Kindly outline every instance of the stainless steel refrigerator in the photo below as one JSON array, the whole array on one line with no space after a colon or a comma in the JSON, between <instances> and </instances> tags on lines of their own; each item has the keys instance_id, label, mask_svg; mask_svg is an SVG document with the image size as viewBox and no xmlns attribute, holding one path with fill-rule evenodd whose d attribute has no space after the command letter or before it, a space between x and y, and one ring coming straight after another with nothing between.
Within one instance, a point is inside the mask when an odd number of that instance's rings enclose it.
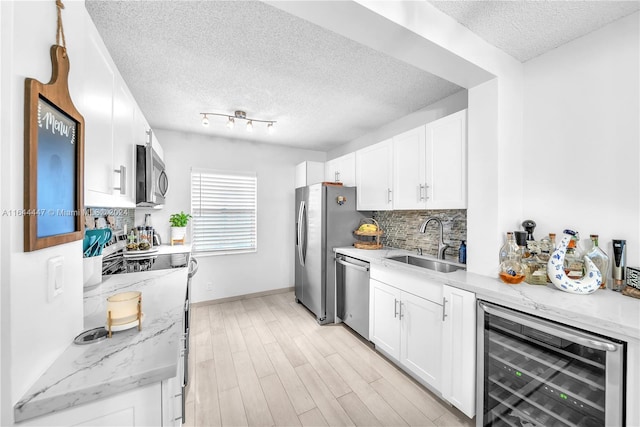
<instances>
[{"instance_id":1,"label":"stainless steel refrigerator","mask_svg":"<svg viewBox=\"0 0 640 427\"><path fill-rule=\"evenodd\" d=\"M355 240L353 233L365 215L356 211L356 187L330 186L318 184L296 189L295 288L295 298L317 316L318 322L322 324L334 322L335 288L335 268L333 248L353 245Z\"/></svg>"}]
</instances>

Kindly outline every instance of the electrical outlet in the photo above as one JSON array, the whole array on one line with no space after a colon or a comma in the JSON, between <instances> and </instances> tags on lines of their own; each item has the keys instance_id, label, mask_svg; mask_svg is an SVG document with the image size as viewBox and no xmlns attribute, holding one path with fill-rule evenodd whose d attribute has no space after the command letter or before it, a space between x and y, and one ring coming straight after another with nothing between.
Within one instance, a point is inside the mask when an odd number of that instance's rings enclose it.
<instances>
[{"instance_id":1,"label":"electrical outlet","mask_svg":"<svg viewBox=\"0 0 640 427\"><path fill-rule=\"evenodd\" d=\"M213 289L213 282L208 282L206 285L206 290L208 291L212 291Z\"/></svg>"},{"instance_id":2,"label":"electrical outlet","mask_svg":"<svg viewBox=\"0 0 640 427\"><path fill-rule=\"evenodd\" d=\"M62 293L64 289L64 285L63 264L64 259L61 255L48 259L47 278L48 301L52 302L54 298Z\"/></svg>"}]
</instances>

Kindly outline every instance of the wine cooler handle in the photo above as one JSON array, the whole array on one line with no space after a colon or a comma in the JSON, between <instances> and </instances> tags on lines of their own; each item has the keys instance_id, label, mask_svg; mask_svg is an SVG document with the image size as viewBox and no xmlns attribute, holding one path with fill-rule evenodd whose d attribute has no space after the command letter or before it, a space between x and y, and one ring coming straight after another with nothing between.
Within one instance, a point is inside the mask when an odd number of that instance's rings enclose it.
<instances>
[{"instance_id":1,"label":"wine cooler handle","mask_svg":"<svg viewBox=\"0 0 640 427\"><path fill-rule=\"evenodd\" d=\"M612 343L604 342L600 339L595 339L596 337L585 334L577 330L573 330L562 326L548 323L542 320L533 319L515 312L508 311L492 305L490 306L483 302L478 302L479 306L487 313L527 326L557 337L568 340L587 347L598 350L613 352L617 351L618 347Z\"/></svg>"}]
</instances>

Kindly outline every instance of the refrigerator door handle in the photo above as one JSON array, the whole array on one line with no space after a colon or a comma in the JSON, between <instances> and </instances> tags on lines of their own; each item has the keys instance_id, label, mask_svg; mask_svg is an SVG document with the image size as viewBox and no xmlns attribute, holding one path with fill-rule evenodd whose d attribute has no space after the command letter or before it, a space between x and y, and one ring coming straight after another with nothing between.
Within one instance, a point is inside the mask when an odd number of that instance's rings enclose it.
<instances>
[{"instance_id":1,"label":"refrigerator door handle","mask_svg":"<svg viewBox=\"0 0 640 427\"><path fill-rule=\"evenodd\" d=\"M299 206L297 228L297 239L298 259L301 266L305 265L304 253L303 248L305 242L303 240L303 222L305 206L305 202L301 201Z\"/></svg>"}]
</instances>

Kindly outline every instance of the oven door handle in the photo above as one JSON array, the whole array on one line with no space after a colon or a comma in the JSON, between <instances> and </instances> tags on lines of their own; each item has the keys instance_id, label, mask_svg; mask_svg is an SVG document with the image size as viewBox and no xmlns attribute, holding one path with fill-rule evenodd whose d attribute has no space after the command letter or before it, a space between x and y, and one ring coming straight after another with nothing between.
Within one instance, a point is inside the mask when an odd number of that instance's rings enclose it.
<instances>
[{"instance_id":1,"label":"oven door handle","mask_svg":"<svg viewBox=\"0 0 640 427\"><path fill-rule=\"evenodd\" d=\"M618 350L619 345L599 339L594 339L594 336L588 335L576 330L572 330L560 325L550 324L542 320L533 320L528 316L522 315L516 312L508 311L498 307L480 301L478 304L486 313L524 325L554 336L571 341L590 348L603 351L614 352Z\"/></svg>"},{"instance_id":2,"label":"oven door handle","mask_svg":"<svg viewBox=\"0 0 640 427\"><path fill-rule=\"evenodd\" d=\"M190 262L188 276L188 278L192 278L197 273L198 269L198 261L196 258L192 257L191 256Z\"/></svg>"}]
</instances>

